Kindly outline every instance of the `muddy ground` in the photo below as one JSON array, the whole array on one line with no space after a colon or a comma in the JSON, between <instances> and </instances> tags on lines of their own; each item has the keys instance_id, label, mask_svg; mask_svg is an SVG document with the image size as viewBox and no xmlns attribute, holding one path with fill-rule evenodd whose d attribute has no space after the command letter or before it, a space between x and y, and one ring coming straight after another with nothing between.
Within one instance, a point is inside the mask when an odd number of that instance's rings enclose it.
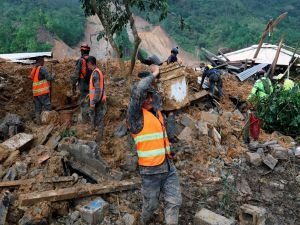
<instances>
[{"instance_id":1,"label":"muddy ground","mask_svg":"<svg viewBox=\"0 0 300 225\"><path fill-rule=\"evenodd\" d=\"M183 203L180 213L180 225L193 224L194 214L204 207L224 216L238 220L240 206L246 203L262 207L267 210L267 225L300 224L300 189L295 177L300 173L300 166L293 160L280 160L274 170L270 170L266 165L254 166L245 160L245 153L250 150L239 135L246 121L233 114L231 119L225 116L225 112L233 113L237 106L228 98L233 95L245 101L251 89L254 81L239 82L233 75L227 74L223 76L225 98L220 101L221 113L207 99L174 112L176 120L176 133L178 137L184 127L180 124L180 120L184 113L191 115L195 120L201 120L201 110L212 110L219 115L218 123L213 126L221 133L221 142L217 141L208 135L199 135L197 131L193 131L191 141L177 140L174 146L177 151L175 162L180 177L183 197ZM127 136L120 138L114 136L115 129L125 118L130 95L130 85L125 81L117 63L112 61L104 61L98 64L106 76L106 88L108 99L108 109L105 119L105 139L100 148L100 154L112 168L123 173L124 178L131 178L138 177L138 172L129 168L132 164L131 159L134 153L130 147ZM31 90L31 82L28 78L32 67L24 65L1 62L0 70L1 83L5 84L4 90L0 90L1 97L0 106L0 119L8 113L16 113L24 119L26 132L38 135L45 127L38 126L32 122L34 108ZM28 208L20 208L17 196L21 193L28 193L34 191L50 190L56 188L73 186L72 182L61 184L27 185L11 190L15 197L10 207L7 219L7 224L27 224L18 222L25 214L40 221L44 218L50 224L85 224L79 219L73 222L70 218L80 201L76 200L55 203L43 202ZM74 70L75 60L67 60L52 65L52 72L56 74L56 80L52 85L52 97L53 109L60 110L68 106L74 110L73 123L67 130L79 139L88 140L94 140L96 133L90 131L90 124L76 124L78 109L76 105L78 98L70 94L71 86L69 79ZM17 179L25 179L31 178L42 179L46 177L63 176L64 172L60 153L54 150L47 150L51 155L50 159L41 164L36 162L43 151L36 148L31 148L19 155L15 160L28 163L28 172ZM142 204L141 192L137 190L114 194L109 194L102 196L110 205L110 211L102 224L124 224L123 216L128 213L138 218ZM196 82L198 74L187 68L189 86L194 91L198 91L199 87ZM259 142L263 143L269 140L281 139L261 131ZM155 218L154 224L163 224L163 206L161 205ZM146 68L138 63L134 72L134 78L138 71ZM59 121L52 132L58 131L63 121ZM47 68L51 71L51 63L46 63Z\"/></svg>"}]
</instances>

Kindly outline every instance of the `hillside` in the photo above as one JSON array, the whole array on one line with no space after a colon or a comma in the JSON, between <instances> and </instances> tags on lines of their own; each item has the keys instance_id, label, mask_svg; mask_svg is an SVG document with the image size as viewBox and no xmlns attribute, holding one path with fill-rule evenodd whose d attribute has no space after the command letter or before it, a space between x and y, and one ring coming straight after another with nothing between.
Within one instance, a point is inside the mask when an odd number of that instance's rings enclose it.
<instances>
[{"instance_id":1,"label":"hillside","mask_svg":"<svg viewBox=\"0 0 300 225\"><path fill-rule=\"evenodd\" d=\"M282 32L286 32L285 43L294 47L300 39L300 0L268 0L264 1L258 0L209 0L170 0L170 11L174 14L165 19L161 24L172 37L187 50L194 53L197 47L205 47L212 50L216 50L220 47L227 47L235 49L251 45L258 42L263 31L270 18L276 19L281 13L286 11L290 14L280 23L269 41L277 44ZM180 28L180 16L182 16L187 26L182 30ZM154 16L149 15L152 21L157 21Z\"/></svg>"}]
</instances>

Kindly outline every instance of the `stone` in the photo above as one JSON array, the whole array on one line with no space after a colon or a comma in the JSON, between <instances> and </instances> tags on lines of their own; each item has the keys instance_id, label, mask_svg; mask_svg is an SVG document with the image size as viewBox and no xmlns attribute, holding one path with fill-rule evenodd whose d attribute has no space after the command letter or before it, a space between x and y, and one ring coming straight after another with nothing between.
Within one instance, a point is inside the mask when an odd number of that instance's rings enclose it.
<instances>
[{"instance_id":1,"label":"stone","mask_svg":"<svg viewBox=\"0 0 300 225\"><path fill-rule=\"evenodd\" d=\"M201 121L197 121L196 126L196 127L198 130L199 137L200 136L207 136L208 134L208 126L207 122Z\"/></svg>"},{"instance_id":2,"label":"stone","mask_svg":"<svg viewBox=\"0 0 300 225\"><path fill-rule=\"evenodd\" d=\"M295 157L300 158L300 146L298 146L297 148L296 146L294 153Z\"/></svg>"},{"instance_id":3,"label":"stone","mask_svg":"<svg viewBox=\"0 0 300 225\"><path fill-rule=\"evenodd\" d=\"M27 172L27 167L28 167L26 163L17 161L15 165L16 165L16 169L18 176L22 176L26 174Z\"/></svg>"},{"instance_id":4,"label":"stone","mask_svg":"<svg viewBox=\"0 0 300 225\"><path fill-rule=\"evenodd\" d=\"M193 138L192 135L193 137L193 132L191 128L187 127L185 127L178 137L178 139L182 141L191 142Z\"/></svg>"},{"instance_id":5,"label":"stone","mask_svg":"<svg viewBox=\"0 0 300 225\"><path fill-rule=\"evenodd\" d=\"M243 120L241 121L245 120L245 118L241 112L237 109L233 112L233 118L239 120Z\"/></svg>"},{"instance_id":6,"label":"stone","mask_svg":"<svg viewBox=\"0 0 300 225\"><path fill-rule=\"evenodd\" d=\"M191 115L185 113L185 114L182 115L181 119L180 123L181 121L181 124L192 129L195 129L196 120L190 116Z\"/></svg>"},{"instance_id":7,"label":"stone","mask_svg":"<svg viewBox=\"0 0 300 225\"><path fill-rule=\"evenodd\" d=\"M102 221L109 211L109 204L99 197L87 204L79 208L80 215L82 219L86 222L91 225L94 225L101 224Z\"/></svg>"},{"instance_id":8,"label":"stone","mask_svg":"<svg viewBox=\"0 0 300 225\"><path fill-rule=\"evenodd\" d=\"M288 160L289 158L288 148L287 150L286 148L279 146L269 146L269 147L271 150L271 154L274 158L282 160Z\"/></svg>"},{"instance_id":9,"label":"stone","mask_svg":"<svg viewBox=\"0 0 300 225\"><path fill-rule=\"evenodd\" d=\"M53 110L51 111L43 111L41 114L40 119L41 117L41 122L43 125L54 124L55 124L60 121L59 113Z\"/></svg>"},{"instance_id":10,"label":"stone","mask_svg":"<svg viewBox=\"0 0 300 225\"><path fill-rule=\"evenodd\" d=\"M299 174L296 178L296 181L299 185L300 183L300 176Z\"/></svg>"},{"instance_id":11,"label":"stone","mask_svg":"<svg viewBox=\"0 0 300 225\"><path fill-rule=\"evenodd\" d=\"M266 209L264 208L251 205L247 204L245 204L240 207L240 216L239 214L240 225L246 225L250 224L255 225L265 225L266 217Z\"/></svg>"},{"instance_id":12,"label":"stone","mask_svg":"<svg viewBox=\"0 0 300 225\"><path fill-rule=\"evenodd\" d=\"M125 225L134 225L136 222L136 220L134 216L128 213L126 213L123 217L123 218Z\"/></svg>"},{"instance_id":13,"label":"stone","mask_svg":"<svg viewBox=\"0 0 300 225\"><path fill-rule=\"evenodd\" d=\"M269 168L273 170L278 162L278 160L274 158L271 154L267 154L264 158L263 156L263 163L267 165Z\"/></svg>"},{"instance_id":14,"label":"stone","mask_svg":"<svg viewBox=\"0 0 300 225\"><path fill-rule=\"evenodd\" d=\"M200 115L201 120L208 123L209 124L213 125L213 126L217 125L219 116L215 114L203 111L201 111L201 117Z\"/></svg>"},{"instance_id":15,"label":"stone","mask_svg":"<svg viewBox=\"0 0 300 225\"><path fill-rule=\"evenodd\" d=\"M265 152L263 148L258 148L256 152L258 154L262 156L266 155L264 154Z\"/></svg>"},{"instance_id":16,"label":"stone","mask_svg":"<svg viewBox=\"0 0 300 225\"><path fill-rule=\"evenodd\" d=\"M0 119L0 139L4 140L18 133L24 129L24 124L20 116L19 116L15 114L11 114L9 113L2 119Z\"/></svg>"},{"instance_id":17,"label":"stone","mask_svg":"<svg viewBox=\"0 0 300 225\"><path fill-rule=\"evenodd\" d=\"M260 166L262 163L262 159L261 155L257 153L247 152L246 154L246 158L248 162L255 166Z\"/></svg>"},{"instance_id":18,"label":"stone","mask_svg":"<svg viewBox=\"0 0 300 225\"><path fill-rule=\"evenodd\" d=\"M256 141L252 141L248 144L250 145L248 146L250 150L255 150L259 148L260 147L258 142Z\"/></svg>"},{"instance_id":19,"label":"stone","mask_svg":"<svg viewBox=\"0 0 300 225\"><path fill-rule=\"evenodd\" d=\"M270 140L272 141L268 141L263 144L262 147L266 147L271 145L275 145L279 143L278 142L277 140Z\"/></svg>"},{"instance_id":20,"label":"stone","mask_svg":"<svg viewBox=\"0 0 300 225\"><path fill-rule=\"evenodd\" d=\"M233 113L231 112L223 112L222 116L226 119L224 120L230 121L233 116Z\"/></svg>"},{"instance_id":21,"label":"stone","mask_svg":"<svg viewBox=\"0 0 300 225\"><path fill-rule=\"evenodd\" d=\"M75 211L71 213L70 218L72 221L73 222L77 221L79 219L80 215L79 211Z\"/></svg>"},{"instance_id":22,"label":"stone","mask_svg":"<svg viewBox=\"0 0 300 225\"><path fill-rule=\"evenodd\" d=\"M207 209L203 208L197 213L196 214L194 218L194 225L234 225L235 223L235 221L231 219L229 219L225 217L215 213Z\"/></svg>"}]
</instances>

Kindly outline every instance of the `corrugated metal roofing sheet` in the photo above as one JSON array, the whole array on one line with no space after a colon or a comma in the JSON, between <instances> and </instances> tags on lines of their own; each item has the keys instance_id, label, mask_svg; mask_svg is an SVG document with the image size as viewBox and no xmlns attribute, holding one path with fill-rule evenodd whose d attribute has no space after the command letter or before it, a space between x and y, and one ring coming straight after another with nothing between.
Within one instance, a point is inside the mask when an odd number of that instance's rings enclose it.
<instances>
[{"instance_id":1,"label":"corrugated metal roofing sheet","mask_svg":"<svg viewBox=\"0 0 300 225\"><path fill-rule=\"evenodd\" d=\"M263 64L259 64L248 69L240 73L239 72L238 78L241 80L239 81L243 81L247 79L264 68L268 65L270 64L264 63Z\"/></svg>"}]
</instances>

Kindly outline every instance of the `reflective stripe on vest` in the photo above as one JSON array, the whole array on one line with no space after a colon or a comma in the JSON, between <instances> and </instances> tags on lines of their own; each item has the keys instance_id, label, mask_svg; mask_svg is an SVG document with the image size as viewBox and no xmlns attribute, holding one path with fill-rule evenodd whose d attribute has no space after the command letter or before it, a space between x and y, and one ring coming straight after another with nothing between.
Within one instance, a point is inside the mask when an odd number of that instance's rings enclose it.
<instances>
[{"instance_id":1,"label":"reflective stripe on vest","mask_svg":"<svg viewBox=\"0 0 300 225\"><path fill-rule=\"evenodd\" d=\"M95 88L93 82L93 76L95 72L99 72L98 73L100 76L99 81L100 95L102 92L102 95L99 100L102 100L105 95L104 86L104 79L103 74L100 70L99 68L96 68L93 72L90 78L89 90L90 104L91 106L91 103L95 96Z\"/></svg>"},{"instance_id":2,"label":"reflective stripe on vest","mask_svg":"<svg viewBox=\"0 0 300 225\"><path fill-rule=\"evenodd\" d=\"M141 132L137 134L131 134L135 142L138 156L138 161L139 165L144 166L157 166L163 163L167 154L170 154L170 147L169 142L164 124L163 116L159 110L158 113L158 118L152 114L152 113L145 109L143 109L144 126Z\"/></svg>"},{"instance_id":3,"label":"reflective stripe on vest","mask_svg":"<svg viewBox=\"0 0 300 225\"><path fill-rule=\"evenodd\" d=\"M34 67L31 73L31 77L33 81L32 87L33 95L34 96L39 96L44 94L48 94L50 91L49 84L47 80L46 79L42 80L39 80L38 76L39 76L41 66L37 66L39 67Z\"/></svg>"}]
</instances>

